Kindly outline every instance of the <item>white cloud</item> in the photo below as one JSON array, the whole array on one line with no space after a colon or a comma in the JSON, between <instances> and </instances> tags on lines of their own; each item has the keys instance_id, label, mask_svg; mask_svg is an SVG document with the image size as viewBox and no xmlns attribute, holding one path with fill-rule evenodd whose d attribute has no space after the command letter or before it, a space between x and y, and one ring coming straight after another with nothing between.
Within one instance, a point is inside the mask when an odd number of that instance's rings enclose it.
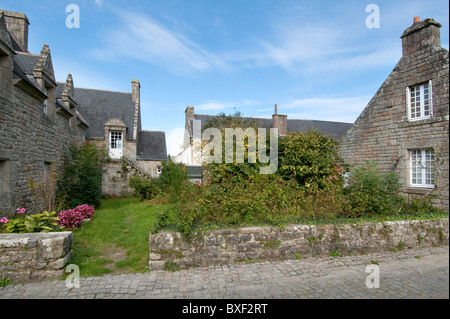
<instances>
[{"instance_id":1,"label":"white cloud","mask_svg":"<svg viewBox=\"0 0 450 319\"><path fill-rule=\"evenodd\" d=\"M102 6L103 4L103 0L95 0L95 4Z\"/></svg>"},{"instance_id":2,"label":"white cloud","mask_svg":"<svg viewBox=\"0 0 450 319\"><path fill-rule=\"evenodd\" d=\"M98 59L104 61L113 61L124 57L138 60L164 68L174 73L181 74L187 74L191 72L204 72L212 70L226 71L230 69L225 62L213 54L207 51L191 40L182 33L173 31L162 24L147 16L132 12L121 11L116 14L120 21L118 26L108 30L104 30L101 37L103 42L103 46L95 48L91 51L93 56Z\"/></svg>"},{"instance_id":3,"label":"white cloud","mask_svg":"<svg viewBox=\"0 0 450 319\"><path fill-rule=\"evenodd\" d=\"M243 99L243 100L236 102L222 102L215 100L208 101L198 105L195 108L196 111L200 110L201 111L221 111L226 112L224 111L232 109L236 108L238 110L242 111L241 108L256 105L258 105L260 101L254 100Z\"/></svg>"},{"instance_id":4,"label":"white cloud","mask_svg":"<svg viewBox=\"0 0 450 319\"><path fill-rule=\"evenodd\" d=\"M288 100L284 101L278 105L278 113L288 115L288 119L302 119L347 122L354 122L366 106L372 97L373 96L357 96L355 97L340 97L318 98L296 99Z\"/></svg>"}]
</instances>

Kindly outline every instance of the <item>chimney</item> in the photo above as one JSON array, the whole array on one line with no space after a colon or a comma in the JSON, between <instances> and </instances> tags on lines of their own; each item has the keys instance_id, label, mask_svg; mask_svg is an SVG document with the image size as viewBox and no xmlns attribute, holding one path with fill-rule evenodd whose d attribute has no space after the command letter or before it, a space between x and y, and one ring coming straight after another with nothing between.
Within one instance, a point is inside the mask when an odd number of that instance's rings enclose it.
<instances>
[{"instance_id":1,"label":"chimney","mask_svg":"<svg viewBox=\"0 0 450 319\"><path fill-rule=\"evenodd\" d=\"M135 79L133 79L132 82L132 101L135 102L140 102L140 84L139 80Z\"/></svg>"},{"instance_id":2,"label":"chimney","mask_svg":"<svg viewBox=\"0 0 450 319\"><path fill-rule=\"evenodd\" d=\"M278 133L280 136L284 136L287 135L287 115L282 115L277 113L277 104L275 104L275 114L273 114L273 128L277 128L278 129Z\"/></svg>"},{"instance_id":3,"label":"chimney","mask_svg":"<svg viewBox=\"0 0 450 319\"><path fill-rule=\"evenodd\" d=\"M2 10L1 10L4 14L5 21L8 31L18 45L19 45L23 52L28 52L28 29L29 21L26 15L22 13Z\"/></svg>"},{"instance_id":4,"label":"chimney","mask_svg":"<svg viewBox=\"0 0 450 319\"><path fill-rule=\"evenodd\" d=\"M442 25L430 18L420 21L420 17L416 16L418 17L414 17L413 25L406 29L401 37L402 39L403 56L405 56L422 49L428 47L434 46L441 47L440 38L440 29Z\"/></svg>"},{"instance_id":5,"label":"chimney","mask_svg":"<svg viewBox=\"0 0 450 319\"><path fill-rule=\"evenodd\" d=\"M133 126L133 141L137 141L138 137L138 133L141 129L140 108L140 84L139 80L133 78L132 83L132 101L135 102L135 108Z\"/></svg>"}]
</instances>

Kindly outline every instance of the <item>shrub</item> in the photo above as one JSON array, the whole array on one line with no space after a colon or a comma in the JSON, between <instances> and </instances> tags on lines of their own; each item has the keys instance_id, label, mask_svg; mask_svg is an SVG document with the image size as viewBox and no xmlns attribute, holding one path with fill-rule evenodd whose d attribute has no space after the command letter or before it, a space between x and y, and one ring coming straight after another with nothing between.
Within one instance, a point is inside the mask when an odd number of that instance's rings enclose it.
<instances>
[{"instance_id":1,"label":"shrub","mask_svg":"<svg viewBox=\"0 0 450 319\"><path fill-rule=\"evenodd\" d=\"M47 232L60 231L59 219L56 215L56 212L50 212L45 211L45 212L32 215L21 216L21 217L15 219L9 220L9 222L5 224L3 232L8 233L26 233L43 232Z\"/></svg>"},{"instance_id":2,"label":"shrub","mask_svg":"<svg viewBox=\"0 0 450 319\"><path fill-rule=\"evenodd\" d=\"M349 186L345 187L343 191L350 206L347 216L355 217L373 214L392 214L399 213L405 203L405 199L399 194L401 186L398 177L396 173L390 173L386 174L382 173L378 170L377 165L374 161L366 161L364 165L358 166L351 170L349 182Z\"/></svg>"},{"instance_id":3,"label":"shrub","mask_svg":"<svg viewBox=\"0 0 450 319\"><path fill-rule=\"evenodd\" d=\"M70 210L63 211L58 214L59 220L60 218L59 224L62 226L69 228L75 228L82 224L83 220L83 218L79 212L72 209L68 209Z\"/></svg>"},{"instance_id":4,"label":"shrub","mask_svg":"<svg viewBox=\"0 0 450 319\"><path fill-rule=\"evenodd\" d=\"M93 206L99 206L101 202L102 189L101 185L102 175L102 166L108 159L107 150L103 147L97 147L95 143L90 142L86 142L80 146L72 145L69 148L70 156L66 157L62 168L62 176L58 180L58 190L57 195L59 200L65 200L65 207L72 207L86 203Z\"/></svg>"},{"instance_id":5,"label":"shrub","mask_svg":"<svg viewBox=\"0 0 450 319\"><path fill-rule=\"evenodd\" d=\"M338 142L324 133L316 130L309 130L305 133L300 132L290 133L279 141L279 165L278 174L286 180L293 179L302 187L309 191L326 190L339 188L343 186L344 178L343 180L342 169L340 165L343 161L338 154Z\"/></svg>"},{"instance_id":6,"label":"shrub","mask_svg":"<svg viewBox=\"0 0 450 319\"><path fill-rule=\"evenodd\" d=\"M177 227L180 232L191 233L195 224L267 224L278 225L288 219L297 218L318 218L333 217L342 212L342 200L337 200L327 190L316 194L309 194L293 180L287 181L275 175L258 175L255 179L240 183L234 183L230 181L215 183L200 187L194 184L191 189L184 192L177 204L178 209L171 212L177 214L176 218L171 218L169 224L173 224L173 220L177 220ZM161 217L161 227L169 218L168 214ZM323 205L317 209L318 203Z\"/></svg>"},{"instance_id":7,"label":"shrub","mask_svg":"<svg viewBox=\"0 0 450 319\"><path fill-rule=\"evenodd\" d=\"M129 182L130 187L134 189L135 196L140 196L141 200L147 199L151 199L157 195L162 193L157 179L149 178L144 178L137 175L133 175L135 176L130 177Z\"/></svg>"},{"instance_id":8,"label":"shrub","mask_svg":"<svg viewBox=\"0 0 450 319\"><path fill-rule=\"evenodd\" d=\"M95 208L86 204L85 204L77 206L72 210L77 211L78 211L82 218L85 219L91 218L94 214Z\"/></svg>"},{"instance_id":9,"label":"shrub","mask_svg":"<svg viewBox=\"0 0 450 319\"><path fill-rule=\"evenodd\" d=\"M75 228L82 224L83 220L92 217L94 213L94 207L84 204L71 209L60 212L58 215L59 220L59 224L64 227L71 228Z\"/></svg>"},{"instance_id":10,"label":"shrub","mask_svg":"<svg viewBox=\"0 0 450 319\"><path fill-rule=\"evenodd\" d=\"M162 162L162 170L158 181L160 189L167 193L171 197L173 201L177 199L181 193L184 184L188 181L187 170L185 166L181 163L176 163L172 161L170 157L167 161Z\"/></svg>"}]
</instances>

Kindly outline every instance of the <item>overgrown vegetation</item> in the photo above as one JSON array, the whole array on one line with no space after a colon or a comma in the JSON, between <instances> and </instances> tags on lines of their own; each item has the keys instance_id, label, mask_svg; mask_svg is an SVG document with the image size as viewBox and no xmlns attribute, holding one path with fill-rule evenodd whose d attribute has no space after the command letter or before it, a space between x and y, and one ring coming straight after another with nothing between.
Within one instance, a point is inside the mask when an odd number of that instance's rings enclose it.
<instances>
[{"instance_id":1,"label":"overgrown vegetation","mask_svg":"<svg viewBox=\"0 0 450 319\"><path fill-rule=\"evenodd\" d=\"M298 132L279 139L279 167L277 173L268 175L259 174L260 163L247 164L223 163L212 163L204 165L205 178L202 184L195 184L184 181L176 184L180 187L175 201L171 208L159 214L158 221L153 228L153 232L166 228L173 228L189 236L203 228L239 225L284 225L289 222L310 221L324 221L330 223L339 223L346 220L384 220L400 218L412 218L421 214L435 216L443 213L431 205L431 196L407 202L400 194L401 187L398 176L394 173L386 174L379 171L375 162L368 161L363 165L347 169L338 154L338 141L316 130L304 132ZM245 121L237 114L228 116L221 115L203 128L217 127L223 132L224 127L253 127L255 122ZM244 149L248 151L248 139L244 139ZM344 177L346 172L349 176L348 181ZM163 190L158 196L164 196Z\"/></svg>"},{"instance_id":2,"label":"overgrown vegetation","mask_svg":"<svg viewBox=\"0 0 450 319\"><path fill-rule=\"evenodd\" d=\"M71 208L79 205L86 204L97 207L101 204L102 189L101 185L102 177L102 165L110 159L104 147L98 147L94 142L85 142L80 146L72 144L69 148L69 156L66 157L62 166L62 173L57 182L58 188L57 199L65 204L61 205L65 208Z\"/></svg>"},{"instance_id":3,"label":"overgrown vegetation","mask_svg":"<svg viewBox=\"0 0 450 319\"><path fill-rule=\"evenodd\" d=\"M158 178L148 178L135 175L130 178L130 185L134 190L135 195L141 198L141 200L152 199L157 196L163 195L168 197L168 201L173 203L177 201L183 190L188 180L186 167L182 164L173 162L169 157L168 161L162 162L162 172Z\"/></svg>"}]
</instances>

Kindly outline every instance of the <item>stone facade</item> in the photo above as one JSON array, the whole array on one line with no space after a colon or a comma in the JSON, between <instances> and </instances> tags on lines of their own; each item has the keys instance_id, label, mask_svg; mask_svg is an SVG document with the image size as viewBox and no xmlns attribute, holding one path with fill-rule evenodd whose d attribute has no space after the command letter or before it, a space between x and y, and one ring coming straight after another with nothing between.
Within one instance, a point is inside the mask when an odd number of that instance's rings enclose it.
<instances>
[{"instance_id":1,"label":"stone facade","mask_svg":"<svg viewBox=\"0 0 450 319\"><path fill-rule=\"evenodd\" d=\"M433 201L434 205L445 210L449 211L449 163L448 159L449 149L449 55L447 50L441 47L439 33L440 25L430 18L415 23L402 34L403 56L351 128L344 137L341 144L340 152L346 163L353 165L363 164L365 160L375 160L382 172L398 172L403 187L402 192L409 199L428 194L437 195L438 199ZM433 183L427 187L416 186L412 181L412 168L411 155L413 150L432 150L434 154L433 172L435 179ZM411 112L411 90L423 84L428 85L430 92L431 113L421 118L412 118Z\"/></svg>"},{"instance_id":2,"label":"stone facade","mask_svg":"<svg viewBox=\"0 0 450 319\"><path fill-rule=\"evenodd\" d=\"M0 10L0 216L11 217L17 207L25 207L30 214L45 209L44 205L32 193L28 184L30 180L47 185L50 194L55 192L54 174L60 169L63 157L68 154L68 145L81 143L87 140L97 142L111 151L121 148L118 157L114 157L112 163L105 166L106 171L103 180L103 196L122 196L130 193L128 182L129 172L133 170L156 178L162 160L166 160L167 156L164 132L141 131L140 102L140 82L134 78L131 82L131 93L117 92L101 90L76 88L70 73L65 82L56 82L49 46L44 44L40 54L28 53L28 19L25 14ZM122 171L119 179L117 175L124 160L134 169ZM120 142L115 144L111 142L111 132L120 133ZM137 156L138 151L143 160Z\"/></svg>"},{"instance_id":3,"label":"stone facade","mask_svg":"<svg viewBox=\"0 0 450 319\"><path fill-rule=\"evenodd\" d=\"M24 207L30 212L43 209L43 203L38 201L32 193L28 184L31 179L43 185L50 183L52 172L58 169L60 163L70 144L83 142L87 125L77 113L75 107L57 103L54 92L56 86L50 52L48 45L44 45L39 55L14 50L12 44L13 38L9 35L3 14L0 12L0 49L1 59L0 120L0 216L11 216L17 207ZM64 86L69 91L71 83L69 77ZM19 20L26 20L24 14ZM67 99L73 98L68 94Z\"/></svg>"},{"instance_id":4,"label":"stone facade","mask_svg":"<svg viewBox=\"0 0 450 319\"><path fill-rule=\"evenodd\" d=\"M328 255L333 252L341 254L377 252L416 247L422 247L448 244L449 236L449 219L403 221L338 225L290 225L284 228L264 227L251 227L236 229L226 229L207 232L204 236L189 240L185 240L180 233L162 232L155 234L150 234L149 239L150 254L149 259L149 267L153 270L164 269L165 264L169 261L177 264L182 268L225 264L243 261L281 260L318 255Z\"/></svg>"},{"instance_id":5,"label":"stone facade","mask_svg":"<svg viewBox=\"0 0 450 319\"><path fill-rule=\"evenodd\" d=\"M60 279L63 274L65 266L72 255L73 232L54 232L52 233L11 234L0 234L0 278L4 276L10 279L14 282L48 279Z\"/></svg>"}]
</instances>

